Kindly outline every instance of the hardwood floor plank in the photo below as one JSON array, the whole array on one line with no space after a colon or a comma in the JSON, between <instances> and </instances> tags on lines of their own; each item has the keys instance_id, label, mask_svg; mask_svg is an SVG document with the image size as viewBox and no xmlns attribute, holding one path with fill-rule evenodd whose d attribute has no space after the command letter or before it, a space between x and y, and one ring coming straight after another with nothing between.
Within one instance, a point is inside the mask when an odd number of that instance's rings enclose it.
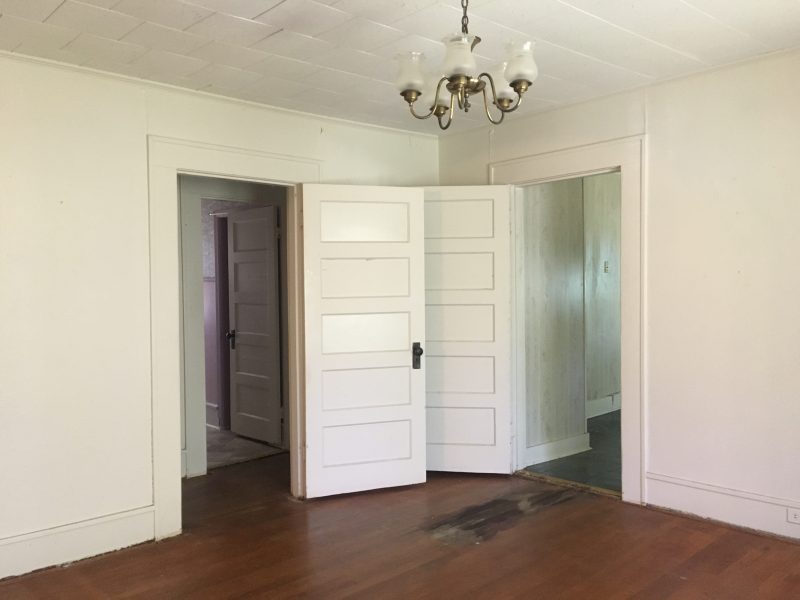
<instances>
[{"instance_id":1,"label":"hardwood floor plank","mask_svg":"<svg viewBox=\"0 0 800 600\"><path fill-rule=\"evenodd\" d=\"M299 502L288 496L288 456L281 455L224 468L184 483L184 535L0 582L0 599L55 598L61 599L128 598L164 599L287 598L443 599L455 598L640 598L650 600L661 598L800 598L800 545L715 524L633 506L617 501L522 478L431 473L425 485Z\"/></svg>"}]
</instances>

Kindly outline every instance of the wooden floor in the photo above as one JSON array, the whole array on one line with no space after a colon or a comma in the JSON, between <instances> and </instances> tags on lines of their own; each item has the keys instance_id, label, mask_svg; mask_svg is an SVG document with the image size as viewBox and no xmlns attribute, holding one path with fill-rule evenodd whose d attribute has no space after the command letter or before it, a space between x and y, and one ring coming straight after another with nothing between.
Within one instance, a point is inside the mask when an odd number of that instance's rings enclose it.
<instances>
[{"instance_id":1,"label":"wooden floor","mask_svg":"<svg viewBox=\"0 0 800 600\"><path fill-rule=\"evenodd\" d=\"M391 598L584 599L633 598L800 599L800 545L624 504L618 501L519 478L433 474L423 486L304 502L288 498L288 456L281 455L224 468L184 483L185 531L183 536L0 582L0 599L25 598L193 598Z\"/></svg>"}]
</instances>

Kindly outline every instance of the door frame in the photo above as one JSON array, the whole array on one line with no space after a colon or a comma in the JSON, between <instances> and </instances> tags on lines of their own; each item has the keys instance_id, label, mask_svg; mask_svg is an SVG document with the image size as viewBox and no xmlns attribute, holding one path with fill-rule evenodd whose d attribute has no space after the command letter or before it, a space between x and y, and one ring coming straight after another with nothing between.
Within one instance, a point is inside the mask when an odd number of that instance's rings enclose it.
<instances>
[{"instance_id":1,"label":"door frame","mask_svg":"<svg viewBox=\"0 0 800 600\"><path fill-rule=\"evenodd\" d=\"M178 175L184 174L264 183L288 187L286 211L288 318L289 434L291 493L298 498L305 495L303 403L304 399L303 336L302 199L294 186L298 184L319 182L322 163L317 160L157 136L148 136L148 154L150 249L150 299L152 441L154 529L156 539L180 534L182 526L180 404L181 389L183 384L181 323L180 214Z\"/></svg>"},{"instance_id":2,"label":"door frame","mask_svg":"<svg viewBox=\"0 0 800 600\"><path fill-rule=\"evenodd\" d=\"M646 500L645 479L645 451L643 387L644 380L643 343L643 312L645 300L642 282L643 256L643 167L644 139L642 135L614 141L489 164L489 175L491 184L509 184L521 186L576 178L619 170L621 174L621 237L620 241L621 277L621 387L622 500L641 505ZM517 438L515 445L515 467L520 470L525 442L525 406L519 396L520 378L524 376L517 364L516 349L520 340L516 337L517 325L516 288L512 292L512 328L514 355L512 362L513 374L513 401L516 407L514 431ZM516 245L515 222L512 215L512 262Z\"/></svg>"}]
</instances>

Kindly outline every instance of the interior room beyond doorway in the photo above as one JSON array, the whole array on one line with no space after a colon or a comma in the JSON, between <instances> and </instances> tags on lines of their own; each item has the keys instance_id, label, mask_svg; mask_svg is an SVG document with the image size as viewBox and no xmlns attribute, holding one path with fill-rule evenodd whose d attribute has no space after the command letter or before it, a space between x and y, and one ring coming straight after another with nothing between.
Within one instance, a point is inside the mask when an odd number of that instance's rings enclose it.
<instances>
[{"instance_id":1,"label":"interior room beyond doorway","mask_svg":"<svg viewBox=\"0 0 800 600\"><path fill-rule=\"evenodd\" d=\"M180 175L184 363L183 476L201 475L210 469L281 453L287 446L285 351L285 253L282 249L281 224L285 220L286 188L256 183Z\"/></svg>"},{"instance_id":2,"label":"interior room beyond doorway","mask_svg":"<svg viewBox=\"0 0 800 600\"><path fill-rule=\"evenodd\" d=\"M517 318L523 333L525 420L526 451L524 461L527 471L621 493L620 395L620 172L614 172L519 188L516 200Z\"/></svg>"}]
</instances>

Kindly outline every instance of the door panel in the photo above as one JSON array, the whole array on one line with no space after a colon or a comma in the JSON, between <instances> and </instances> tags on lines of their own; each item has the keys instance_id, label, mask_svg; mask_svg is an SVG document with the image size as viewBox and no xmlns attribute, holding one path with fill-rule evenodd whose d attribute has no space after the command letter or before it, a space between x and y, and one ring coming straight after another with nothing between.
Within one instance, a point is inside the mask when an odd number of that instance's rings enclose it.
<instances>
[{"instance_id":1,"label":"door panel","mask_svg":"<svg viewBox=\"0 0 800 600\"><path fill-rule=\"evenodd\" d=\"M425 323L424 286L423 194L421 189L323 185L303 185L306 388L305 417L306 439L306 494L312 497L425 482L425 360L422 369L412 369L412 342L424 342Z\"/></svg>"},{"instance_id":2,"label":"door panel","mask_svg":"<svg viewBox=\"0 0 800 600\"><path fill-rule=\"evenodd\" d=\"M511 188L507 185L425 188L425 220L427 347L427 466L428 470L499 473L509 473L512 469L511 440L512 423L510 313L510 208Z\"/></svg>"},{"instance_id":3,"label":"door panel","mask_svg":"<svg viewBox=\"0 0 800 600\"><path fill-rule=\"evenodd\" d=\"M282 446L282 418L280 352L280 298L277 208L273 206L230 213L228 220L229 312L229 328L235 335L230 354L231 392L231 430L237 434Z\"/></svg>"}]
</instances>

